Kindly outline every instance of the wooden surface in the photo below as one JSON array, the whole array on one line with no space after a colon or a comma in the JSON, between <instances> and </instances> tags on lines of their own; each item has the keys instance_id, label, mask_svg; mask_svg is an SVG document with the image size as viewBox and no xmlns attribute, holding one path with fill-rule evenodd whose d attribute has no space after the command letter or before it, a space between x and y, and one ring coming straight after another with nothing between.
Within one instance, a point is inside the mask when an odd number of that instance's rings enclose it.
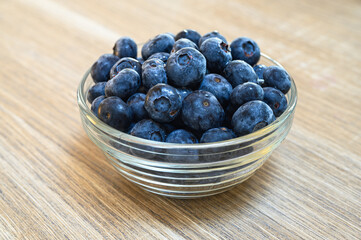
<instances>
[{"instance_id":1,"label":"wooden surface","mask_svg":"<svg viewBox=\"0 0 361 240\"><path fill-rule=\"evenodd\" d=\"M2 0L0 7L0 239L361 239L361 106L361 1L342 1L313 0L301 1L185 1L110 1ZM203 34L217 28L230 41L239 36L248 36L257 40L262 50L283 64L294 77L299 91L299 98L293 127L287 138L258 172L246 182L223 194L196 200L174 200L147 193L126 181L106 161L100 150L89 140L81 126L76 99L76 89L83 74L99 55L110 51L118 36L129 35L141 43L160 32L176 32L185 28L194 28Z\"/></svg>"}]
</instances>

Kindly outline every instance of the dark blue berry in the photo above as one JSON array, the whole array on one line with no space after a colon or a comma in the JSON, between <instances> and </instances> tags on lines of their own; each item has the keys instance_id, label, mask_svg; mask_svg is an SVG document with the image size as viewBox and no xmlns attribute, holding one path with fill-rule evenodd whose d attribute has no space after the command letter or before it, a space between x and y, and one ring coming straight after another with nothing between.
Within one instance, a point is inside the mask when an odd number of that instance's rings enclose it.
<instances>
[{"instance_id":1,"label":"dark blue berry","mask_svg":"<svg viewBox=\"0 0 361 240\"><path fill-rule=\"evenodd\" d=\"M241 84L234 88L232 92L230 97L232 105L238 107L242 105L247 102L254 100L263 100L264 93L262 87L255 83L251 82L247 82L242 84Z\"/></svg>"},{"instance_id":2,"label":"dark blue berry","mask_svg":"<svg viewBox=\"0 0 361 240\"><path fill-rule=\"evenodd\" d=\"M191 40L184 38L182 38L180 39L175 42L171 51L171 53L174 53L179 50L186 47L190 47L194 48L198 50L198 46L193 42Z\"/></svg>"},{"instance_id":3,"label":"dark blue berry","mask_svg":"<svg viewBox=\"0 0 361 240\"><path fill-rule=\"evenodd\" d=\"M138 57L137 59L141 65L144 63L144 59L142 57Z\"/></svg>"},{"instance_id":4,"label":"dark blue berry","mask_svg":"<svg viewBox=\"0 0 361 240\"><path fill-rule=\"evenodd\" d=\"M232 125L233 129L238 136L242 136L256 131L268 125L274 121L275 117L271 108L265 103L256 99L255 101L251 101L244 104L240 107L238 109L234 114L232 118Z\"/></svg>"},{"instance_id":5,"label":"dark blue berry","mask_svg":"<svg viewBox=\"0 0 361 240\"><path fill-rule=\"evenodd\" d=\"M210 38L206 40L205 40L200 47L200 51L205 57L207 61L207 69L212 72L215 73L222 73L222 72L228 63L232 60L232 56L229 48L227 44L220 39L218 38Z\"/></svg>"},{"instance_id":6,"label":"dark blue berry","mask_svg":"<svg viewBox=\"0 0 361 240\"><path fill-rule=\"evenodd\" d=\"M183 101L185 97L189 95L192 91L191 89L185 88L177 88L177 91L180 96L181 96L181 100Z\"/></svg>"},{"instance_id":7,"label":"dark blue berry","mask_svg":"<svg viewBox=\"0 0 361 240\"><path fill-rule=\"evenodd\" d=\"M121 98L125 101L130 96L136 92L140 86L140 79L139 75L135 70L131 69L123 69L114 77L106 83L105 90L105 94L107 97L110 96L117 96Z\"/></svg>"},{"instance_id":8,"label":"dark blue berry","mask_svg":"<svg viewBox=\"0 0 361 240\"><path fill-rule=\"evenodd\" d=\"M176 41L182 38L185 38L190 40L196 44L198 45L199 41L199 40L201 37L201 36L197 31L190 29L187 29L183 30L176 35L175 38Z\"/></svg>"},{"instance_id":9,"label":"dark blue berry","mask_svg":"<svg viewBox=\"0 0 361 240\"><path fill-rule=\"evenodd\" d=\"M135 122L131 122L129 126L125 132L128 133L129 133L132 128L133 128L136 123Z\"/></svg>"},{"instance_id":10,"label":"dark blue berry","mask_svg":"<svg viewBox=\"0 0 361 240\"><path fill-rule=\"evenodd\" d=\"M165 68L165 64L161 59L157 58L148 58L142 65L142 70L147 67L149 66L147 65L152 65L152 67L155 67L159 65L163 66L163 68Z\"/></svg>"},{"instance_id":11,"label":"dark blue berry","mask_svg":"<svg viewBox=\"0 0 361 240\"><path fill-rule=\"evenodd\" d=\"M170 32L166 32L165 34L167 34L171 36L173 38L175 38L175 34L174 34Z\"/></svg>"},{"instance_id":12,"label":"dark blue berry","mask_svg":"<svg viewBox=\"0 0 361 240\"><path fill-rule=\"evenodd\" d=\"M146 94L148 90L149 89L142 85L138 88L137 93L141 93Z\"/></svg>"},{"instance_id":13,"label":"dark blue berry","mask_svg":"<svg viewBox=\"0 0 361 240\"><path fill-rule=\"evenodd\" d=\"M134 40L128 37L123 37L119 39L118 39L115 44L113 48L113 54L119 57L120 58L128 57L135 58L137 57L137 45Z\"/></svg>"},{"instance_id":14,"label":"dark blue berry","mask_svg":"<svg viewBox=\"0 0 361 240\"><path fill-rule=\"evenodd\" d=\"M216 74L207 74L204 78L200 85L199 90L202 90L210 92L217 98L219 102L222 106L226 106L228 104L232 90L232 86L231 85L225 78L220 75Z\"/></svg>"},{"instance_id":15,"label":"dark blue berry","mask_svg":"<svg viewBox=\"0 0 361 240\"><path fill-rule=\"evenodd\" d=\"M225 68L223 72L224 77L230 82L233 87L234 88L240 84L247 82L252 82L257 83L257 76L252 67L247 63L241 60L234 60L230 62L229 62L227 66Z\"/></svg>"},{"instance_id":16,"label":"dark blue berry","mask_svg":"<svg viewBox=\"0 0 361 240\"><path fill-rule=\"evenodd\" d=\"M169 134L177 129L172 123L162 123L161 126L164 130L166 134L167 137Z\"/></svg>"},{"instance_id":17,"label":"dark blue berry","mask_svg":"<svg viewBox=\"0 0 361 240\"><path fill-rule=\"evenodd\" d=\"M233 115L238 108L238 107L235 106L231 104L229 104L225 109L225 119L223 123L223 125L229 128L232 128L231 122Z\"/></svg>"},{"instance_id":18,"label":"dark blue berry","mask_svg":"<svg viewBox=\"0 0 361 240\"><path fill-rule=\"evenodd\" d=\"M148 60L151 59L158 59L162 60L166 65L166 63L170 55L169 53L163 52L158 52L160 53L156 53L152 55L148 58Z\"/></svg>"},{"instance_id":19,"label":"dark blue berry","mask_svg":"<svg viewBox=\"0 0 361 240\"><path fill-rule=\"evenodd\" d=\"M150 117L154 120L164 123L173 121L177 116L181 110L182 104L181 98L176 89L170 85L164 84L157 84L149 90L146 96L145 103L144 105Z\"/></svg>"},{"instance_id":20,"label":"dark blue berry","mask_svg":"<svg viewBox=\"0 0 361 240\"><path fill-rule=\"evenodd\" d=\"M269 87L265 87L264 89L263 87L264 93L264 97L263 101L271 107L275 116L278 117L286 110L287 106L287 100L285 96L282 92L277 89Z\"/></svg>"},{"instance_id":21,"label":"dark blue berry","mask_svg":"<svg viewBox=\"0 0 361 240\"><path fill-rule=\"evenodd\" d=\"M142 80L143 86L147 89L149 89L159 83L167 83L167 77L164 62L161 60L156 58L152 58L145 61L142 67Z\"/></svg>"},{"instance_id":22,"label":"dark blue berry","mask_svg":"<svg viewBox=\"0 0 361 240\"><path fill-rule=\"evenodd\" d=\"M195 85L201 82L205 74L206 70L206 60L204 56L197 50L193 48L182 48L175 53L171 54L167 62L166 66L166 70L168 78L169 83L177 87L190 87Z\"/></svg>"},{"instance_id":23,"label":"dark blue berry","mask_svg":"<svg viewBox=\"0 0 361 240\"><path fill-rule=\"evenodd\" d=\"M178 129L186 128L186 126L183 121L182 119L181 112L180 110L180 112L176 118L171 122L169 123L171 124Z\"/></svg>"},{"instance_id":24,"label":"dark blue berry","mask_svg":"<svg viewBox=\"0 0 361 240\"><path fill-rule=\"evenodd\" d=\"M88 92L87 99L90 102L88 103L92 103L94 100L96 98L100 96L105 95L105 91L104 91L106 83L107 82L101 82L97 83L90 88Z\"/></svg>"},{"instance_id":25,"label":"dark blue berry","mask_svg":"<svg viewBox=\"0 0 361 240\"><path fill-rule=\"evenodd\" d=\"M285 94L288 92L291 86L291 79L288 73L282 68L278 66L270 66L264 71L263 76L265 86L276 88L278 89Z\"/></svg>"},{"instance_id":26,"label":"dark blue berry","mask_svg":"<svg viewBox=\"0 0 361 240\"><path fill-rule=\"evenodd\" d=\"M197 139L200 139L204 131L198 131L193 129L189 127L184 124L183 125L182 129L184 129L190 132L195 136L196 136Z\"/></svg>"},{"instance_id":27,"label":"dark blue berry","mask_svg":"<svg viewBox=\"0 0 361 240\"><path fill-rule=\"evenodd\" d=\"M91 70L91 72L90 72L94 82L96 83L101 82L105 82L109 80L110 78L110 70L115 63L120 59L116 56L112 54L104 54L99 57L99 59L92 65Z\"/></svg>"},{"instance_id":28,"label":"dark blue berry","mask_svg":"<svg viewBox=\"0 0 361 240\"><path fill-rule=\"evenodd\" d=\"M110 126L121 131L125 131L129 127L133 117L131 108L121 99L118 97L114 96L104 99L100 104L98 110L98 115L100 120L101 120Z\"/></svg>"},{"instance_id":29,"label":"dark blue berry","mask_svg":"<svg viewBox=\"0 0 361 240\"><path fill-rule=\"evenodd\" d=\"M227 41L225 37L218 33L220 32L217 31L214 31L207 33L200 38L198 44L199 47L201 47L202 43L206 40L210 38L216 37L220 39L224 42L227 43Z\"/></svg>"},{"instance_id":30,"label":"dark blue berry","mask_svg":"<svg viewBox=\"0 0 361 240\"><path fill-rule=\"evenodd\" d=\"M197 90L188 95L183 101L182 112L182 119L185 125L197 131L205 131L211 128L220 127L224 119L225 112L215 96L209 92L200 90Z\"/></svg>"},{"instance_id":31,"label":"dark blue berry","mask_svg":"<svg viewBox=\"0 0 361 240\"><path fill-rule=\"evenodd\" d=\"M98 117L98 109L100 104L105 98L105 96L100 96L98 97L92 101L91 107L91 111L95 114L94 115Z\"/></svg>"},{"instance_id":32,"label":"dark blue berry","mask_svg":"<svg viewBox=\"0 0 361 240\"><path fill-rule=\"evenodd\" d=\"M198 143L198 141L196 137L190 132L183 129L179 129L170 133L166 139L166 142L171 143L189 144L193 144Z\"/></svg>"},{"instance_id":33,"label":"dark blue berry","mask_svg":"<svg viewBox=\"0 0 361 240\"><path fill-rule=\"evenodd\" d=\"M218 128L213 128L206 131L202 136L200 140L201 143L206 143L222 141L228 140L236 137L235 133L232 130L225 127L220 127Z\"/></svg>"},{"instance_id":34,"label":"dark blue berry","mask_svg":"<svg viewBox=\"0 0 361 240\"><path fill-rule=\"evenodd\" d=\"M144 44L141 51L143 59L146 60L153 54L155 53L162 52L170 53L172 49L174 43L174 39L171 35L167 34L160 34L155 37Z\"/></svg>"},{"instance_id":35,"label":"dark blue berry","mask_svg":"<svg viewBox=\"0 0 361 240\"><path fill-rule=\"evenodd\" d=\"M132 109L133 115L134 116L133 119L136 123L137 122L143 119L149 118L146 109L144 108L144 104L146 96L145 94L141 93L136 93L134 94L128 98L127 103L130 107Z\"/></svg>"},{"instance_id":36,"label":"dark blue berry","mask_svg":"<svg viewBox=\"0 0 361 240\"><path fill-rule=\"evenodd\" d=\"M259 61L260 57L260 49L257 43L253 40L249 38L243 37L234 40L230 45L233 59L236 60L242 60L253 66L254 65Z\"/></svg>"},{"instance_id":37,"label":"dark blue berry","mask_svg":"<svg viewBox=\"0 0 361 240\"><path fill-rule=\"evenodd\" d=\"M167 149L167 153L166 158L169 162L194 163L197 163L199 159L198 154L198 150L194 149L184 148L169 148L171 149ZM166 139L166 142L170 143L183 144L194 144L198 143L198 140L196 136L191 132L184 129L179 129L170 133Z\"/></svg>"},{"instance_id":38,"label":"dark blue berry","mask_svg":"<svg viewBox=\"0 0 361 240\"><path fill-rule=\"evenodd\" d=\"M257 66L256 64L253 68L259 79L263 79L263 73L267 67L268 66L266 66L262 64L258 64Z\"/></svg>"},{"instance_id":39,"label":"dark blue berry","mask_svg":"<svg viewBox=\"0 0 361 240\"><path fill-rule=\"evenodd\" d=\"M166 138L165 136L165 132L161 125L154 121L150 119L143 119L134 125L134 127L130 130L129 134L133 136L139 137L144 139L162 142L164 142Z\"/></svg>"},{"instance_id":40,"label":"dark blue berry","mask_svg":"<svg viewBox=\"0 0 361 240\"><path fill-rule=\"evenodd\" d=\"M112 78L116 76L121 70L126 69L131 69L135 70L141 77L141 70L142 66L140 62L137 60L133 58L127 57L125 57L116 62L113 66L110 71L110 78Z\"/></svg>"}]
</instances>

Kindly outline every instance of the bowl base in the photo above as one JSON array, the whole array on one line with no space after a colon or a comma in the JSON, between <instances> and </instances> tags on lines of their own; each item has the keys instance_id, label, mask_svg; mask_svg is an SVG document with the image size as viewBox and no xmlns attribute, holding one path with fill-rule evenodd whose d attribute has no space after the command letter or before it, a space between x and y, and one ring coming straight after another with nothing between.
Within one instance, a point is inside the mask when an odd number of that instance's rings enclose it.
<instances>
[{"instance_id":1,"label":"bowl base","mask_svg":"<svg viewBox=\"0 0 361 240\"><path fill-rule=\"evenodd\" d=\"M254 172L246 177L242 179L239 179L235 182L229 184L220 188L210 189L205 190L207 191L201 191L193 190L195 191L183 190L171 191L164 189L154 187L146 186L136 181L133 180L135 179L130 178L126 175L119 172L120 175L126 179L131 182L136 186L148 192L158 195L170 198L181 199L193 199L206 197L216 195L227 191L230 190L239 184L240 184L250 178L254 173ZM116 166L115 168L119 171L119 170Z\"/></svg>"}]
</instances>

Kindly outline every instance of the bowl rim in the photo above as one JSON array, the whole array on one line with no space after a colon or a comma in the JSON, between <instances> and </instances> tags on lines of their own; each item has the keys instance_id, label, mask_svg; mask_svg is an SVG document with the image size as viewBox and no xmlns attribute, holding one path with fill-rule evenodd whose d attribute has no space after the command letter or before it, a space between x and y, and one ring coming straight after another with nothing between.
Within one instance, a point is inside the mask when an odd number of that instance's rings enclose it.
<instances>
[{"instance_id":1,"label":"bowl rim","mask_svg":"<svg viewBox=\"0 0 361 240\"><path fill-rule=\"evenodd\" d=\"M175 148L192 149L219 148L252 141L270 133L282 125L287 119L291 117L297 103L297 90L296 85L291 75L289 74L291 81L291 87L287 95L289 94L288 105L286 109L281 116L277 117L275 121L263 128L252 133L239 137L223 141L208 143L186 144L175 143L159 142L140 138L118 130L108 125L95 116L87 104L86 92L83 90L90 73L90 67L84 75L77 89L77 100L80 111L84 112L86 116L93 124L93 126L110 136L124 141L142 145L147 145L158 148L167 149ZM261 56L278 66L286 70L281 64L267 55L261 52Z\"/></svg>"}]
</instances>

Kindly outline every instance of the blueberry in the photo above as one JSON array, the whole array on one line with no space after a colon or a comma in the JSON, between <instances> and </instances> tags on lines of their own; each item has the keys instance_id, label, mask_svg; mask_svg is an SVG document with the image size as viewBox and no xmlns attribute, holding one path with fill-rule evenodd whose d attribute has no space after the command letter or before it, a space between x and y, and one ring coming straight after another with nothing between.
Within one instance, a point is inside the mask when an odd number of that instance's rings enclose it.
<instances>
[{"instance_id":1,"label":"blueberry","mask_svg":"<svg viewBox=\"0 0 361 240\"><path fill-rule=\"evenodd\" d=\"M231 122L233 115L238 108L239 107L234 106L233 104L229 104L225 109L225 119L223 123L223 125L229 128L232 128L231 123Z\"/></svg>"},{"instance_id":2,"label":"blueberry","mask_svg":"<svg viewBox=\"0 0 361 240\"><path fill-rule=\"evenodd\" d=\"M117 96L121 98L125 101L126 99L137 91L140 86L140 79L139 75L135 70L131 69L123 69L114 77L106 83L105 90L105 94L107 97L110 96Z\"/></svg>"},{"instance_id":3,"label":"blueberry","mask_svg":"<svg viewBox=\"0 0 361 240\"><path fill-rule=\"evenodd\" d=\"M148 90L148 88L147 88L143 85L142 85L138 88L137 93L141 93L146 94Z\"/></svg>"},{"instance_id":4,"label":"blueberry","mask_svg":"<svg viewBox=\"0 0 361 240\"><path fill-rule=\"evenodd\" d=\"M256 64L253 68L259 79L263 79L263 73L267 67L268 66L266 66L262 64L258 64L257 66Z\"/></svg>"},{"instance_id":5,"label":"blueberry","mask_svg":"<svg viewBox=\"0 0 361 240\"><path fill-rule=\"evenodd\" d=\"M185 88L177 88L177 90L178 94L181 96L181 100L183 103L184 98L189 95L192 91L191 89Z\"/></svg>"},{"instance_id":6,"label":"blueberry","mask_svg":"<svg viewBox=\"0 0 361 240\"><path fill-rule=\"evenodd\" d=\"M162 60L165 63L165 65L168 59L170 54L165 52L159 52L157 53L156 53L152 55L148 58L148 60L150 59L154 59L154 58Z\"/></svg>"},{"instance_id":7,"label":"blueberry","mask_svg":"<svg viewBox=\"0 0 361 240\"><path fill-rule=\"evenodd\" d=\"M206 40L205 40L200 47L200 51L205 57L207 61L207 69L212 72L215 73L221 73L229 62L232 60L232 56L229 48L227 44L220 39L218 38L210 38Z\"/></svg>"},{"instance_id":8,"label":"blueberry","mask_svg":"<svg viewBox=\"0 0 361 240\"><path fill-rule=\"evenodd\" d=\"M133 122L131 122L129 126L125 132L129 134L131 130L135 125L136 124L133 120Z\"/></svg>"},{"instance_id":9,"label":"blueberry","mask_svg":"<svg viewBox=\"0 0 361 240\"><path fill-rule=\"evenodd\" d=\"M161 60L156 58L152 58L145 61L142 67L142 80L143 86L147 89L149 89L159 83L167 83L167 77L164 62Z\"/></svg>"},{"instance_id":10,"label":"blueberry","mask_svg":"<svg viewBox=\"0 0 361 240\"><path fill-rule=\"evenodd\" d=\"M152 65L152 67L157 67L155 66L160 65L164 68L165 68L165 64L161 59L157 58L153 57L155 58L149 58L145 61L144 62L142 65L142 70L150 65Z\"/></svg>"},{"instance_id":11,"label":"blueberry","mask_svg":"<svg viewBox=\"0 0 361 240\"><path fill-rule=\"evenodd\" d=\"M234 40L230 45L233 59L236 60L242 60L253 66L254 65L259 61L260 57L260 49L257 43L253 40L249 38L243 37Z\"/></svg>"},{"instance_id":12,"label":"blueberry","mask_svg":"<svg viewBox=\"0 0 361 240\"><path fill-rule=\"evenodd\" d=\"M190 47L194 48L198 50L198 46L193 42L191 40L184 38L182 38L180 39L175 42L171 51L171 53L174 53L179 50L186 47Z\"/></svg>"},{"instance_id":13,"label":"blueberry","mask_svg":"<svg viewBox=\"0 0 361 240\"><path fill-rule=\"evenodd\" d=\"M193 144L198 143L198 141L196 137L190 132L183 129L179 129L170 133L166 139L166 142L171 143L189 144Z\"/></svg>"},{"instance_id":14,"label":"blueberry","mask_svg":"<svg viewBox=\"0 0 361 240\"><path fill-rule=\"evenodd\" d=\"M170 162L192 163L197 163L199 159L198 156L198 150L194 149L184 148L169 148L171 149L167 149L167 160ZM184 129L179 129L170 133L166 139L166 142L170 143L187 144L194 144L198 143L198 140L194 134Z\"/></svg>"},{"instance_id":15,"label":"blueberry","mask_svg":"<svg viewBox=\"0 0 361 240\"><path fill-rule=\"evenodd\" d=\"M288 92L291 86L291 79L288 73L282 68L278 66L270 66L264 71L263 76L264 81L266 86L276 88L278 89L285 94Z\"/></svg>"},{"instance_id":16,"label":"blueberry","mask_svg":"<svg viewBox=\"0 0 361 240\"><path fill-rule=\"evenodd\" d=\"M251 82L247 82L242 84L241 84L234 88L232 92L230 97L232 105L238 107L242 105L247 102L254 100L263 100L264 94L262 87L255 83Z\"/></svg>"},{"instance_id":17,"label":"blueberry","mask_svg":"<svg viewBox=\"0 0 361 240\"><path fill-rule=\"evenodd\" d=\"M196 136L197 139L200 139L201 138L203 133L205 132L203 131L201 131L195 130L189 127L184 124L183 125L182 129L184 129L190 132L195 136Z\"/></svg>"},{"instance_id":18,"label":"blueberry","mask_svg":"<svg viewBox=\"0 0 361 240\"><path fill-rule=\"evenodd\" d=\"M236 137L235 133L232 130L225 127L221 127L217 128L213 128L208 130L203 134L201 139L200 140L201 143L206 143L222 141L231 139Z\"/></svg>"},{"instance_id":19,"label":"blueberry","mask_svg":"<svg viewBox=\"0 0 361 240\"><path fill-rule=\"evenodd\" d=\"M175 36L174 34L170 32L168 32L164 33L170 35L174 40Z\"/></svg>"},{"instance_id":20,"label":"blueberry","mask_svg":"<svg viewBox=\"0 0 361 240\"><path fill-rule=\"evenodd\" d=\"M94 115L98 117L98 109L100 104L105 98L105 96L100 96L96 98L92 101L91 107L91 111L95 114Z\"/></svg>"},{"instance_id":21,"label":"blueberry","mask_svg":"<svg viewBox=\"0 0 361 240\"><path fill-rule=\"evenodd\" d=\"M206 40L210 38L216 37L220 39L224 42L227 43L227 41L225 37L218 33L220 32L217 31L214 31L207 33L200 38L198 44L199 47L201 47L202 43Z\"/></svg>"},{"instance_id":22,"label":"blueberry","mask_svg":"<svg viewBox=\"0 0 361 240\"><path fill-rule=\"evenodd\" d=\"M115 44L113 48L113 54L119 57L120 58L128 57L135 58L137 57L137 46L134 40L128 37L123 37L119 39L118 39Z\"/></svg>"},{"instance_id":23,"label":"blueberry","mask_svg":"<svg viewBox=\"0 0 361 240\"><path fill-rule=\"evenodd\" d=\"M207 91L211 93L217 98L219 102L222 106L226 106L228 104L232 90L232 86L231 85L225 78L220 75L216 74L207 74L204 78L200 86L199 90L202 90Z\"/></svg>"},{"instance_id":24,"label":"blueberry","mask_svg":"<svg viewBox=\"0 0 361 240\"><path fill-rule=\"evenodd\" d=\"M141 65L144 63L144 59L142 57L138 57L137 59Z\"/></svg>"},{"instance_id":25,"label":"blueberry","mask_svg":"<svg viewBox=\"0 0 361 240\"><path fill-rule=\"evenodd\" d=\"M144 107L144 104L146 95L142 93L136 93L134 94L128 98L127 103L130 107L132 110L134 116L133 119L136 122L140 121L140 120L148 118L148 114Z\"/></svg>"},{"instance_id":26,"label":"blueberry","mask_svg":"<svg viewBox=\"0 0 361 240\"><path fill-rule=\"evenodd\" d=\"M125 131L130 125L133 117L131 108L121 99L118 97L114 96L104 99L100 104L98 110L98 115L100 120L101 120L110 126L121 131Z\"/></svg>"},{"instance_id":27,"label":"blueberry","mask_svg":"<svg viewBox=\"0 0 361 240\"><path fill-rule=\"evenodd\" d=\"M154 120L164 123L173 121L177 116L182 107L182 103L181 98L176 89L170 85L164 84L157 84L149 90L146 96L145 103L144 105L150 117Z\"/></svg>"},{"instance_id":28,"label":"blueberry","mask_svg":"<svg viewBox=\"0 0 361 240\"><path fill-rule=\"evenodd\" d=\"M144 44L141 51L143 59L146 60L154 53L163 52L169 53L172 49L174 43L174 39L171 35L167 34L160 34L155 37Z\"/></svg>"},{"instance_id":29,"label":"blueberry","mask_svg":"<svg viewBox=\"0 0 361 240\"><path fill-rule=\"evenodd\" d=\"M91 72L90 72L94 82L96 83L100 82L104 82L108 81L110 77L109 74L110 70L115 63L120 59L116 56L112 54L104 54L99 57L99 59L92 65L91 70Z\"/></svg>"},{"instance_id":30,"label":"blueberry","mask_svg":"<svg viewBox=\"0 0 361 240\"><path fill-rule=\"evenodd\" d=\"M275 116L278 117L286 110L287 106L287 100L285 96L282 92L277 89L269 87L265 87L264 89L263 87L264 93L264 97L263 101L270 106L271 110L272 109Z\"/></svg>"},{"instance_id":31,"label":"blueberry","mask_svg":"<svg viewBox=\"0 0 361 240\"><path fill-rule=\"evenodd\" d=\"M164 130L166 134L167 137L169 134L177 129L172 123L162 123L161 126Z\"/></svg>"},{"instance_id":32,"label":"blueberry","mask_svg":"<svg viewBox=\"0 0 361 240\"><path fill-rule=\"evenodd\" d=\"M225 112L215 96L209 92L201 90L197 90L188 95L183 101L182 112L182 119L185 125L197 131L205 131L211 128L220 127L224 119Z\"/></svg>"},{"instance_id":33,"label":"blueberry","mask_svg":"<svg viewBox=\"0 0 361 240\"><path fill-rule=\"evenodd\" d=\"M150 119L143 119L134 125L134 127L130 130L129 134L133 136L139 137L145 139L162 142L166 141L165 140L165 132L161 126L156 122Z\"/></svg>"},{"instance_id":34,"label":"blueberry","mask_svg":"<svg viewBox=\"0 0 361 240\"><path fill-rule=\"evenodd\" d=\"M88 103L92 103L94 100L96 98L100 96L105 95L105 91L104 91L106 83L107 82L101 82L97 83L90 88L88 92L87 99L90 102Z\"/></svg>"},{"instance_id":35,"label":"blueberry","mask_svg":"<svg viewBox=\"0 0 361 240\"><path fill-rule=\"evenodd\" d=\"M140 62L137 60L129 57L125 57L116 62L113 66L110 71L110 78L112 78L116 76L121 70L126 69L131 69L135 70L141 77L141 70L142 66Z\"/></svg>"},{"instance_id":36,"label":"blueberry","mask_svg":"<svg viewBox=\"0 0 361 240\"><path fill-rule=\"evenodd\" d=\"M238 136L242 136L256 131L268 125L274 121L275 117L271 108L267 104L263 102L258 100L254 100L246 103L241 106L234 114L232 118L232 126L234 130Z\"/></svg>"},{"instance_id":37,"label":"blueberry","mask_svg":"<svg viewBox=\"0 0 361 240\"><path fill-rule=\"evenodd\" d=\"M255 65L253 68L255 72L256 73L258 78L257 83L261 86L265 85L264 84L263 75L264 70L268 67L262 64L257 64L259 65Z\"/></svg>"},{"instance_id":38,"label":"blueberry","mask_svg":"<svg viewBox=\"0 0 361 240\"><path fill-rule=\"evenodd\" d=\"M247 63L241 60L234 60L230 62L229 62L227 66L225 68L223 72L224 77L230 82L233 87L234 88L240 84L247 82L252 82L257 83L257 76L252 67Z\"/></svg>"},{"instance_id":39,"label":"blueberry","mask_svg":"<svg viewBox=\"0 0 361 240\"><path fill-rule=\"evenodd\" d=\"M169 124L173 125L176 129L182 129L187 127L184 123L182 119L181 112L180 110L180 112L174 120L169 123Z\"/></svg>"},{"instance_id":40,"label":"blueberry","mask_svg":"<svg viewBox=\"0 0 361 240\"><path fill-rule=\"evenodd\" d=\"M182 38L185 38L190 40L196 44L198 45L199 41L199 40L201 37L201 36L197 31L190 29L187 29L183 30L176 35L175 38L176 41Z\"/></svg>"},{"instance_id":41,"label":"blueberry","mask_svg":"<svg viewBox=\"0 0 361 240\"><path fill-rule=\"evenodd\" d=\"M168 78L169 83L177 87L190 87L195 85L201 82L205 74L206 70L206 60L204 56L197 50L193 48L184 48L179 50L175 53L170 55L166 65L166 70Z\"/></svg>"}]
</instances>

